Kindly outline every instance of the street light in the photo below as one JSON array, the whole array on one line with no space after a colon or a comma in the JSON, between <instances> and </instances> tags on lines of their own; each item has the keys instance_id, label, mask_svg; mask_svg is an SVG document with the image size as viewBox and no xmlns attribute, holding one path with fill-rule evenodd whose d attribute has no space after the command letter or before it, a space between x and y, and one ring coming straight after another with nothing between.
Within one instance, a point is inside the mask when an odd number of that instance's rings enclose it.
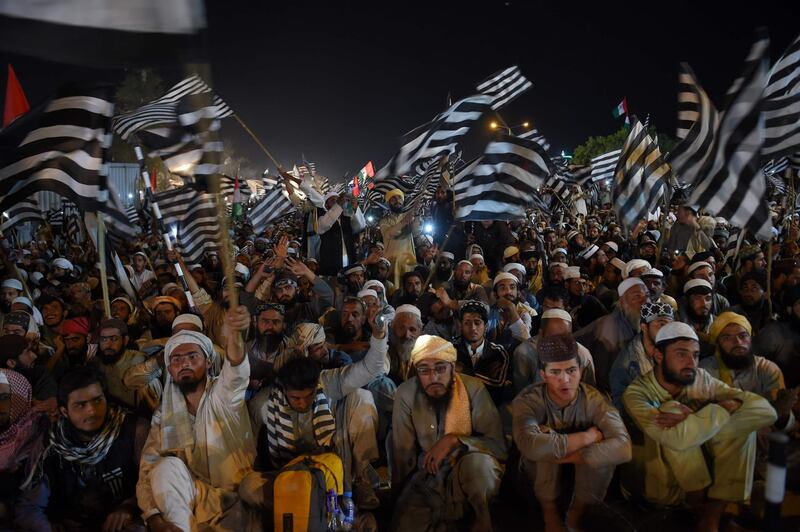
<instances>
[{"instance_id":1,"label":"street light","mask_svg":"<svg viewBox=\"0 0 800 532\"><path fill-rule=\"evenodd\" d=\"M490 124L490 128L493 129L493 130L498 128L498 123L494 121L493 120Z\"/></svg>"}]
</instances>

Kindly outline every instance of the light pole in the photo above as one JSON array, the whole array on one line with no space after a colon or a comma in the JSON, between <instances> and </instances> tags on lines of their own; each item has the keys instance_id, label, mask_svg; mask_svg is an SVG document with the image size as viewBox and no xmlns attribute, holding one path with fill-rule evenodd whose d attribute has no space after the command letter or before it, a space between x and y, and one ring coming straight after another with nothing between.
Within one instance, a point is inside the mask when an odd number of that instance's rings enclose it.
<instances>
[{"instance_id":1,"label":"light pole","mask_svg":"<svg viewBox=\"0 0 800 532\"><path fill-rule=\"evenodd\" d=\"M489 126L491 130L506 130L509 135L513 135L513 128L522 128L527 131L530 127L530 122L526 121L520 124L509 126L501 120L499 121L494 120L490 122Z\"/></svg>"}]
</instances>

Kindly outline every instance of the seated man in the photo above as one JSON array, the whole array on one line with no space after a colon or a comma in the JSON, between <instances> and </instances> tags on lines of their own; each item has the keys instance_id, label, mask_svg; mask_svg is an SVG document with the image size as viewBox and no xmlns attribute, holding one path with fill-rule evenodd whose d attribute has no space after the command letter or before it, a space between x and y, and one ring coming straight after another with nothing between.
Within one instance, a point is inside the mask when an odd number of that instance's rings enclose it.
<instances>
[{"instance_id":1,"label":"seated man","mask_svg":"<svg viewBox=\"0 0 800 532\"><path fill-rule=\"evenodd\" d=\"M457 354L456 371L461 374L473 376L481 380L487 388L496 406L511 400L513 396L510 375L510 356L501 345L486 341L485 333L489 307L481 301L464 301L460 314L461 335L456 344Z\"/></svg>"},{"instance_id":2,"label":"seated man","mask_svg":"<svg viewBox=\"0 0 800 532\"><path fill-rule=\"evenodd\" d=\"M389 331L389 354L390 368L389 375L395 383L399 384L408 378L411 369L410 360L411 352L417 339L420 335L423 327L421 319L421 311L413 305L401 305L397 309Z\"/></svg>"},{"instance_id":3,"label":"seated man","mask_svg":"<svg viewBox=\"0 0 800 532\"><path fill-rule=\"evenodd\" d=\"M96 356L88 362L104 374L107 386L106 395L125 408L135 410L143 400L142 396L124 384L123 379L126 372L129 368L146 360L145 353L125 348L129 342L127 325L123 321L115 319L101 321L99 332L99 348Z\"/></svg>"},{"instance_id":4,"label":"seated man","mask_svg":"<svg viewBox=\"0 0 800 532\"><path fill-rule=\"evenodd\" d=\"M274 371L277 372L288 361L299 356L310 358L318 363L322 369L336 369L352 363L351 357L345 352L330 348L325 340L325 331L321 325L310 323L301 323L296 326L293 334L288 341L289 348L276 358L274 364Z\"/></svg>"},{"instance_id":5,"label":"seated man","mask_svg":"<svg viewBox=\"0 0 800 532\"><path fill-rule=\"evenodd\" d=\"M236 496L239 483L251 470L255 456L255 444L244 400L249 378L249 364L236 335L248 328L251 319L244 305L226 312L225 335L227 340L226 357L219 377L210 378L208 372L213 352L212 342L206 335L192 331L182 331L172 336L164 348L164 363L168 372L160 407L153 415L150 431L142 455L136 493L139 506L150 530L196 530L199 525L213 524L224 529L246 528L249 522Z\"/></svg>"},{"instance_id":6,"label":"seated man","mask_svg":"<svg viewBox=\"0 0 800 532\"><path fill-rule=\"evenodd\" d=\"M344 464L346 485L352 485L356 504L362 509L374 509L380 504L370 482L371 463L379 457L376 436L378 417L372 395L366 390L360 389L384 372L387 348L385 328L378 327L372 322L373 332L368 352L361 361L338 368L324 370L314 359L299 356L285 362L278 371L276 383L265 387L250 401L248 407L253 420L255 434L265 430L266 438L259 437L258 455L261 472L254 472L243 481L239 491L243 499L251 505L268 509L272 508L271 483L276 471L298 455L324 449L335 449ZM325 340L318 329L311 345L321 343Z\"/></svg>"},{"instance_id":7,"label":"seated man","mask_svg":"<svg viewBox=\"0 0 800 532\"><path fill-rule=\"evenodd\" d=\"M543 382L529 385L513 400L513 438L522 456L521 464L533 487L533 491L542 506L546 531L563 530L556 502L561 493L562 464L575 464L575 481L574 494L567 516L567 526L571 529L581 529L581 518L587 506L602 503L616 466L631 459L630 438L617 410L592 386L580 382L581 372L578 356L578 345L570 334L542 338L538 347L540 371Z\"/></svg>"},{"instance_id":8,"label":"seated man","mask_svg":"<svg viewBox=\"0 0 800 532\"><path fill-rule=\"evenodd\" d=\"M572 316L563 309L553 308L544 311L541 317L540 331L536 336L520 344L514 352L512 363L513 390L515 395L531 384L542 380L540 370L540 363L538 355L538 345L544 338L572 333ZM595 386L594 362L591 354L583 345L577 343L578 360L581 371L580 381Z\"/></svg>"},{"instance_id":9,"label":"seated man","mask_svg":"<svg viewBox=\"0 0 800 532\"><path fill-rule=\"evenodd\" d=\"M697 531L717 530L725 505L729 502L744 502L750 497L756 451L756 431L775 422L777 415L768 401L755 394L731 388L697 367L700 348L697 334L691 326L681 322L672 322L662 327L656 338L656 348L653 354L654 369L633 381L623 394L623 405L637 427L643 434L644 445L641 450L646 458L636 458L638 450L634 447L634 460L641 465L638 492L649 502L660 505L675 505L685 501L700 510Z\"/></svg>"},{"instance_id":10,"label":"seated man","mask_svg":"<svg viewBox=\"0 0 800 532\"><path fill-rule=\"evenodd\" d=\"M499 413L486 389L478 379L455 372L456 350L451 343L434 336L423 335L418 338L411 355L411 362L416 374L397 388L393 414L393 451L392 488L398 496L393 523L396 530L433 530L453 523L467 516L472 530L491 531L492 527L489 505L498 492L502 473L502 463L506 457L506 447Z\"/></svg>"},{"instance_id":11,"label":"seated man","mask_svg":"<svg viewBox=\"0 0 800 532\"><path fill-rule=\"evenodd\" d=\"M343 302L339 313L329 312L324 319L329 343L339 350L346 352L356 360L361 359L369 348L370 331L367 322L367 311L365 303L357 297L347 297Z\"/></svg>"},{"instance_id":12,"label":"seated man","mask_svg":"<svg viewBox=\"0 0 800 532\"><path fill-rule=\"evenodd\" d=\"M537 314L535 310L520 301L519 288L519 281L513 274L502 272L495 276L493 283L493 294L495 298L495 302L490 309L487 331L487 338L494 342L502 345L510 352L517 344L530 338L530 333L532 318Z\"/></svg>"},{"instance_id":13,"label":"seated man","mask_svg":"<svg viewBox=\"0 0 800 532\"><path fill-rule=\"evenodd\" d=\"M246 350L251 368L249 391L253 393L257 392L273 375L275 360L287 353L289 337L284 318L285 309L282 305L274 303L261 304L255 309L254 318L253 338L246 345Z\"/></svg>"},{"instance_id":14,"label":"seated man","mask_svg":"<svg viewBox=\"0 0 800 532\"><path fill-rule=\"evenodd\" d=\"M81 367L67 372L60 381L58 399L60 416L51 433L51 441L44 455L43 478L33 487L40 510L51 523L69 531L98 530L120 530L137 523L141 525L135 494L141 449L147 429L146 423L106 400L106 389L103 375L93 368Z\"/></svg>"},{"instance_id":15,"label":"seated man","mask_svg":"<svg viewBox=\"0 0 800 532\"><path fill-rule=\"evenodd\" d=\"M12 334L0 336L0 368L11 369L21 374L32 385L32 395L34 402L50 400L55 411L55 399L58 385L45 364L35 364L38 357L37 350L33 345L35 343L22 336Z\"/></svg>"},{"instance_id":16,"label":"seated man","mask_svg":"<svg viewBox=\"0 0 800 532\"><path fill-rule=\"evenodd\" d=\"M639 376L651 371L653 367L652 359L655 348L655 339L661 327L674 320L673 309L669 303L652 303L648 302L641 307L641 321L639 334L625 345L617 358L613 362L609 378L613 403L616 408L623 410L622 395L629 384Z\"/></svg>"}]
</instances>

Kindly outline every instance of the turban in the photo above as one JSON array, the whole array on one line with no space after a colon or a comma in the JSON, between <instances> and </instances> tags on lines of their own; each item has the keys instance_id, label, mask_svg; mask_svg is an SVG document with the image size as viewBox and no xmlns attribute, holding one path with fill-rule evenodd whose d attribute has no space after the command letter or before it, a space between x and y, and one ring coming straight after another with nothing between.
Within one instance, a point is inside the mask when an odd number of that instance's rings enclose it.
<instances>
[{"instance_id":1,"label":"turban","mask_svg":"<svg viewBox=\"0 0 800 532\"><path fill-rule=\"evenodd\" d=\"M648 302L643 305L640 312L641 316L641 322L647 324L661 317L669 318L670 320L674 319L673 308L667 303L656 302L652 303Z\"/></svg>"},{"instance_id":2,"label":"turban","mask_svg":"<svg viewBox=\"0 0 800 532\"><path fill-rule=\"evenodd\" d=\"M64 258L56 258L52 263L53 267L58 267L67 270L71 270L74 268L73 267L72 263L68 260Z\"/></svg>"},{"instance_id":3,"label":"turban","mask_svg":"<svg viewBox=\"0 0 800 532\"><path fill-rule=\"evenodd\" d=\"M400 199L404 201L405 195L401 190L397 189L393 189L389 191L388 191L385 196L385 201L388 203L392 198L396 196L400 197Z\"/></svg>"},{"instance_id":4,"label":"turban","mask_svg":"<svg viewBox=\"0 0 800 532\"><path fill-rule=\"evenodd\" d=\"M247 266L239 262L237 262L234 267L235 273L242 276L245 282L249 280L250 276L250 271Z\"/></svg>"},{"instance_id":5,"label":"turban","mask_svg":"<svg viewBox=\"0 0 800 532\"><path fill-rule=\"evenodd\" d=\"M357 293L357 298L362 298L367 296L371 296L377 298L375 299L379 299L376 291L372 289L366 288L363 289Z\"/></svg>"},{"instance_id":6,"label":"turban","mask_svg":"<svg viewBox=\"0 0 800 532\"><path fill-rule=\"evenodd\" d=\"M755 244L751 244L743 247L740 252L740 259L745 260L753 258L757 255L762 251L759 245Z\"/></svg>"},{"instance_id":7,"label":"turban","mask_svg":"<svg viewBox=\"0 0 800 532\"><path fill-rule=\"evenodd\" d=\"M188 324L192 325L196 327L201 331L203 331L203 324L201 318L194 314L181 314L174 319L171 326L173 331L177 325Z\"/></svg>"},{"instance_id":8,"label":"turban","mask_svg":"<svg viewBox=\"0 0 800 532\"><path fill-rule=\"evenodd\" d=\"M174 349L179 346L185 344L191 344L199 346L207 359L210 359L214 350L211 340L205 335L201 333L193 331L180 331L170 337L165 346L164 351L164 360L166 365L169 366L170 357Z\"/></svg>"},{"instance_id":9,"label":"turban","mask_svg":"<svg viewBox=\"0 0 800 532\"><path fill-rule=\"evenodd\" d=\"M306 352L309 346L325 342L326 338L324 329L321 325L313 323L301 323L296 326L292 339L293 343L293 347L302 350Z\"/></svg>"},{"instance_id":10,"label":"turban","mask_svg":"<svg viewBox=\"0 0 800 532\"><path fill-rule=\"evenodd\" d=\"M513 270L521 271L524 276L527 272L526 269L523 264L517 263L508 263L503 267L503 271L507 273L509 273Z\"/></svg>"},{"instance_id":11,"label":"turban","mask_svg":"<svg viewBox=\"0 0 800 532\"><path fill-rule=\"evenodd\" d=\"M548 363L567 361L578 357L577 341L569 334L560 335L550 336L540 339L537 346L538 355L540 363L543 366Z\"/></svg>"},{"instance_id":12,"label":"turban","mask_svg":"<svg viewBox=\"0 0 800 532\"><path fill-rule=\"evenodd\" d=\"M515 246L509 246L504 249L503 254L503 258L508 258L519 253L519 248Z\"/></svg>"},{"instance_id":13,"label":"turban","mask_svg":"<svg viewBox=\"0 0 800 532\"><path fill-rule=\"evenodd\" d=\"M510 280L515 283L519 283L519 279L511 273L503 272L499 272L495 277L493 281L493 287L497 285L500 282L506 280Z\"/></svg>"},{"instance_id":14,"label":"turban","mask_svg":"<svg viewBox=\"0 0 800 532\"><path fill-rule=\"evenodd\" d=\"M580 279L581 275L580 268L576 266L567 267L564 277L565 280L576 279Z\"/></svg>"},{"instance_id":15,"label":"turban","mask_svg":"<svg viewBox=\"0 0 800 532\"><path fill-rule=\"evenodd\" d=\"M693 328L685 323L678 321L674 321L663 326L659 331L654 342L658 344L666 341L678 339L687 339L697 341L699 341L696 333Z\"/></svg>"},{"instance_id":16,"label":"turban","mask_svg":"<svg viewBox=\"0 0 800 532\"><path fill-rule=\"evenodd\" d=\"M62 335L74 334L83 335L89 335L89 323L87 317L78 317L64 320L62 324Z\"/></svg>"},{"instance_id":17,"label":"turban","mask_svg":"<svg viewBox=\"0 0 800 532\"><path fill-rule=\"evenodd\" d=\"M455 362L457 357L455 348L452 343L438 336L428 335L420 335L417 339L412 350L410 361L414 366L421 361L427 359L433 359L451 363Z\"/></svg>"},{"instance_id":18,"label":"turban","mask_svg":"<svg viewBox=\"0 0 800 532\"><path fill-rule=\"evenodd\" d=\"M21 292L23 291L23 287L21 283L18 279L5 279L2 284L2 288L11 288Z\"/></svg>"},{"instance_id":19,"label":"turban","mask_svg":"<svg viewBox=\"0 0 800 532\"><path fill-rule=\"evenodd\" d=\"M438 254L438 257L447 259L452 262L456 259L453 253L444 251Z\"/></svg>"},{"instance_id":20,"label":"turban","mask_svg":"<svg viewBox=\"0 0 800 532\"><path fill-rule=\"evenodd\" d=\"M618 287L617 291L619 296L621 297L631 288L635 286L641 286L645 288L647 287L642 280L638 278L634 277L632 278L628 278L621 282Z\"/></svg>"},{"instance_id":21,"label":"turban","mask_svg":"<svg viewBox=\"0 0 800 532\"><path fill-rule=\"evenodd\" d=\"M17 303L22 304L28 307L28 309L32 310L34 308L32 303L31 303L30 299L24 296L18 296L12 300L12 305Z\"/></svg>"},{"instance_id":22,"label":"turban","mask_svg":"<svg viewBox=\"0 0 800 532\"><path fill-rule=\"evenodd\" d=\"M628 278L633 270L644 268L648 269L648 270L652 268L651 264L647 261L642 259L634 259L627 262L622 272L623 274L623 278Z\"/></svg>"},{"instance_id":23,"label":"turban","mask_svg":"<svg viewBox=\"0 0 800 532\"><path fill-rule=\"evenodd\" d=\"M752 335L752 326L746 317L731 311L727 311L722 313L714 319L708 333L710 341L716 343L718 337L725 327L731 324L735 324L740 326L746 330L749 335Z\"/></svg>"},{"instance_id":24,"label":"turban","mask_svg":"<svg viewBox=\"0 0 800 532\"><path fill-rule=\"evenodd\" d=\"M560 319L572 323L572 318L570 314L566 311L562 309L548 309L542 314L541 319Z\"/></svg>"}]
</instances>

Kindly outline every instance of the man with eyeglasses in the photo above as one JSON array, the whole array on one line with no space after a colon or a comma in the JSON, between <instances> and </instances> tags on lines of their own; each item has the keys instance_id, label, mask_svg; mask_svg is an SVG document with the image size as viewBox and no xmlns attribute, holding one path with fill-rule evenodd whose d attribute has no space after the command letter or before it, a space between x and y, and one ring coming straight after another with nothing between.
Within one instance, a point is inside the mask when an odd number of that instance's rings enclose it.
<instances>
[{"instance_id":1,"label":"man with eyeglasses","mask_svg":"<svg viewBox=\"0 0 800 532\"><path fill-rule=\"evenodd\" d=\"M99 370L105 377L107 384L107 395L121 405L133 410L142 402L142 396L124 384L123 379L128 369L145 361L146 357L144 353L126 348L129 341L127 325L123 321L116 319L109 319L101 322L99 330L99 343L97 356L90 360L90 364Z\"/></svg>"},{"instance_id":2,"label":"man with eyeglasses","mask_svg":"<svg viewBox=\"0 0 800 532\"><path fill-rule=\"evenodd\" d=\"M473 530L491 531L492 527L489 505L499 491L506 451L500 416L487 390L479 379L455 373L456 349L450 342L436 336L422 335L417 339L411 354L411 362L416 374L397 388L393 412L393 451L392 486L397 498L393 522L397 530L431 530L450 525L467 516Z\"/></svg>"},{"instance_id":3,"label":"man with eyeglasses","mask_svg":"<svg viewBox=\"0 0 800 532\"><path fill-rule=\"evenodd\" d=\"M631 459L630 438L617 410L593 387L581 381L581 366L578 356L578 345L570 334L544 337L538 344L539 370L543 381L528 386L513 400L513 438L522 456L522 466L542 507L546 530L564 530L556 501L561 495L561 478L565 464L575 464L575 488L566 521L568 529L581 529L581 519L586 509L603 501L616 466Z\"/></svg>"}]
</instances>

